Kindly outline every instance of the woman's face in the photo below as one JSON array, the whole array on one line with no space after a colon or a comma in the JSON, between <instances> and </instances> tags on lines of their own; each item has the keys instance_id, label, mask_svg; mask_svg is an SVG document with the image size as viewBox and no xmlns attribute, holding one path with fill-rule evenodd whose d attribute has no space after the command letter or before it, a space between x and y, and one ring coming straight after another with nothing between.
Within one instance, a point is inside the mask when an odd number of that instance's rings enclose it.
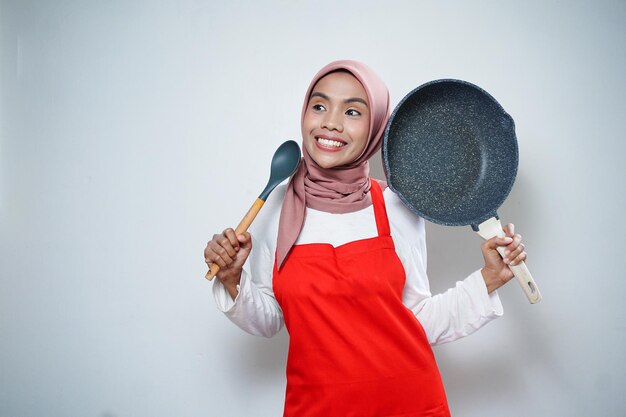
<instances>
[{"instance_id":1,"label":"woman's face","mask_svg":"<svg viewBox=\"0 0 626 417\"><path fill-rule=\"evenodd\" d=\"M357 79L349 73L341 71L331 73L320 79L313 88L304 116L302 127L305 148L313 160L322 168L331 168L349 164L358 158L363 152L367 144L370 121L370 111L366 91Z\"/></svg>"}]
</instances>

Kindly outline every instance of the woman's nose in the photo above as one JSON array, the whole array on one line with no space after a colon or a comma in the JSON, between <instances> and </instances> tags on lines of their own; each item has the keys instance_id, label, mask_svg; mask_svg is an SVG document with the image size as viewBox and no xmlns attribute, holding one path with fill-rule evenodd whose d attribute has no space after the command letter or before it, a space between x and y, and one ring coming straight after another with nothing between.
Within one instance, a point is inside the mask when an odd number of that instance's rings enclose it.
<instances>
[{"instance_id":1,"label":"woman's nose","mask_svg":"<svg viewBox=\"0 0 626 417\"><path fill-rule=\"evenodd\" d=\"M336 114L336 112L328 111L325 115L324 119L322 121L322 126L320 127L330 130L335 130L340 132L344 129L341 120L340 115Z\"/></svg>"}]
</instances>

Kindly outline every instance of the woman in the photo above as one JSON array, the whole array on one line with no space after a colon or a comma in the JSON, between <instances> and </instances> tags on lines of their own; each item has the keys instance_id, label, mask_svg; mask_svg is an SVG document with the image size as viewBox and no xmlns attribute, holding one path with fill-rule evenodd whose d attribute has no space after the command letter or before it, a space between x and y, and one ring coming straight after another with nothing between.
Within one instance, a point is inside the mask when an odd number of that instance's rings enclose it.
<instances>
[{"instance_id":1,"label":"woman","mask_svg":"<svg viewBox=\"0 0 626 417\"><path fill-rule=\"evenodd\" d=\"M205 262L218 264L221 268L213 288L218 307L236 324L250 333L269 337L279 331L284 322L290 334L284 416L449 416L444 390L430 345L451 341L469 334L503 313L495 290L513 277L506 264L516 264L526 258L520 235L514 235L513 224L505 227L507 237L490 239L482 245L485 266L443 294L431 296L426 273L426 251L423 220L410 212L384 183L369 179L368 160L380 147L390 108L387 87L370 68L356 61L336 61L323 68L314 78L306 94L302 115L303 159L288 186L277 189L269 199L254 225L253 238L247 233L237 236L231 228L214 236L205 249ZM496 246L506 246L507 256L502 260L496 250ZM249 268L242 268L249 255Z\"/></svg>"}]
</instances>

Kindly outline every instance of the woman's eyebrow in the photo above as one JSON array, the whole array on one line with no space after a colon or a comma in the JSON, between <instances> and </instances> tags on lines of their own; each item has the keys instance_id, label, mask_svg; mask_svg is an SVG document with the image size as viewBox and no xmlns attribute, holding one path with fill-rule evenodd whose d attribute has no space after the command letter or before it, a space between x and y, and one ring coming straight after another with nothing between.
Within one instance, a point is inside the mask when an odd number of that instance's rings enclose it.
<instances>
[{"instance_id":1,"label":"woman's eyebrow","mask_svg":"<svg viewBox=\"0 0 626 417\"><path fill-rule=\"evenodd\" d=\"M315 96L321 97L321 98L329 101L331 99L328 96L320 92L312 92L310 98L317 97Z\"/></svg>"},{"instance_id":2,"label":"woman's eyebrow","mask_svg":"<svg viewBox=\"0 0 626 417\"><path fill-rule=\"evenodd\" d=\"M354 97L353 98L349 98L345 100L344 99L344 103L358 102L361 103L367 107L368 107L368 103L364 100L362 98Z\"/></svg>"},{"instance_id":3,"label":"woman's eyebrow","mask_svg":"<svg viewBox=\"0 0 626 417\"><path fill-rule=\"evenodd\" d=\"M343 100L344 103L358 102L361 103L367 107L369 107L368 106L367 102L363 99L358 97L354 97ZM310 98L317 97L315 96L320 97L325 100L330 101L330 97L323 93L319 92L313 92L310 97Z\"/></svg>"}]
</instances>

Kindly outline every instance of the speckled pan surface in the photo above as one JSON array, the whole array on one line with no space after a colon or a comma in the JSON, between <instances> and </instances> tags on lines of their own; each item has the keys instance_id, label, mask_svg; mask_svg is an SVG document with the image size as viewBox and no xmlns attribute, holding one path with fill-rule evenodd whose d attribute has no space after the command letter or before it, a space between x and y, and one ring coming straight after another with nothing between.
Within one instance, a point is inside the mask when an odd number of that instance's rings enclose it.
<instances>
[{"instance_id":1,"label":"speckled pan surface","mask_svg":"<svg viewBox=\"0 0 626 417\"><path fill-rule=\"evenodd\" d=\"M385 131L383 147L383 163L389 185L412 211L428 220L439 224L455 226L480 224L485 220L496 215L497 208L504 202L514 184L518 163L518 149L513 120L493 97L476 85L460 80L442 79L426 83L411 91L396 107L391 116Z\"/></svg>"}]
</instances>

